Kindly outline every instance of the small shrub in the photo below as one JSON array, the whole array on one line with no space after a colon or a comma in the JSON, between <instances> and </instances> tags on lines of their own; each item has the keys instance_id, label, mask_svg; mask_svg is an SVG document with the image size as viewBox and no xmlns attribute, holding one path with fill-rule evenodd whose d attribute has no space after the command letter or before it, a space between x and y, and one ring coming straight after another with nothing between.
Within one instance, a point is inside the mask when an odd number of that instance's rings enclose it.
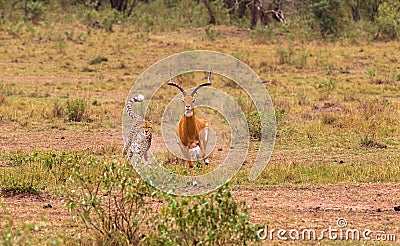
<instances>
[{"instance_id":1,"label":"small shrub","mask_svg":"<svg viewBox=\"0 0 400 246\"><path fill-rule=\"evenodd\" d=\"M301 69L301 68L305 68L307 63L307 58L308 60L309 55L306 51L302 51L299 56L300 57L296 60L295 64L297 69L298 68Z\"/></svg>"},{"instance_id":2,"label":"small shrub","mask_svg":"<svg viewBox=\"0 0 400 246\"><path fill-rule=\"evenodd\" d=\"M140 179L131 176L132 169L131 165L115 162L104 168L103 175L99 175L97 179L88 174L82 173L78 164L73 170L70 179L71 184L75 188L70 192L67 203L69 210L75 212L87 228L95 232L95 237L101 244L112 245L136 245L142 240L142 234L147 233L146 222L150 217L151 206L147 206L146 198L152 197L152 189Z\"/></svg>"},{"instance_id":3,"label":"small shrub","mask_svg":"<svg viewBox=\"0 0 400 246\"><path fill-rule=\"evenodd\" d=\"M84 25L85 23L88 28L95 27L97 22L98 24L99 22L99 13L97 11L93 10L85 10L85 12L83 14L83 19Z\"/></svg>"},{"instance_id":4,"label":"small shrub","mask_svg":"<svg viewBox=\"0 0 400 246\"><path fill-rule=\"evenodd\" d=\"M271 118L266 114L261 114L257 109L254 103L250 98L246 96L241 94L236 100L238 104L241 108L245 116L249 129L249 134L252 139L258 141L260 141L262 137L262 127L261 122L262 122L268 125Z\"/></svg>"},{"instance_id":5,"label":"small shrub","mask_svg":"<svg viewBox=\"0 0 400 246\"><path fill-rule=\"evenodd\" d=\"M112 32L113 30L113 25L118 21L119 17L120 14L114 9L111 10L106 12L103 16L100 22L101 27L105 29L109 32Z\"/></svg>"},{"instance_id":6,"label":"small shrub","mask_svg":"<svg viewBox=\"0 0 400 246\"><path fill-rule=\"evenodd\" d=\"M59 54L65 54L66 52L65 53L66 46L66 42L64 38L60 35L59 35L54 39L55 43L53 47L55 49L56 49Z\"/></svg>"},{"instance_id":7,"label":"small shrub","mask_svg":"<svg viewBox=\"0 0 400 246\"><path fill-rule=\"evenodd\" d=\"M400 12L399 14L400 3L395 3L389 4L388 2L384 2L380 4L379 3L378 12L378 17L376 22L378 27L378 32L375 37L377 39L390 39L394 40L395 39L399 36L400 28Z\"/></svg>"},{"instance_id":8,"label":"small shrub","mask_svg":"<svg viewBox=\"0 0 400 246\"><path fill-rule=\"evenodd\" d=\"M0 92L0 104L3 104L5 101L5 94L2 92Z\"/></svg>"},{"instance_id":9,"label":"small shrub","mask_svg":"<svg viewBox=\"0 0 400 246\"><path fill-rule=\"evenodd\" d=\"M361 140L361 144L360 142L361 147L370 148L387 148L387 146L376 141L375 139L375 135L373 133L372 135L366 134Z\"/></svg>"},{"instance_id":10,"label":"small shrub","mask_svg":"<svg viewBox=\"0 0 400 246\"><path fill-rule=\"evenodd\" d=\"M0 224L0 245L8 246L17 245L31 245L32 243L32 236L31 231L38 229L38 226L34 224L23 224L17 228L15 227L14 222L14 221L10 219L7 223L3 224Z\"/></svg>"},{"instance_id":11,"label":"small shrub","mask_svg":"<svg viewBox=\"0 0 400 246\"><path fill-rule=\"evenodd\" d=\"M325 39L332 38L336 39L345 28L349 17L345 7L342 1L336 0L317 0L310 4L309 7L314 16L314 23L319 29L321 36Z\"/></svg>"},{"instance_id":12,"label":"small shrub","mask_svg":"<svg viewBox=\"0 0 400 246\"><path fill-rule=\"evenodd\" d=\"M56 100L55 102L54 100L52 111L53 117L57 118L61 118L64 117L64 109L63 104L62 106L58 100Z\"/></svg>"},{"instance_id":13,"label":"small shrub","mask_svg":"<svg viewBox=\"0 0 400 246\"><path fill-rule=\"evenodd\" d=\"M26 18L31 21L33 22L31 23L37 24L44 19L45 12L45 8L43 4L39 1L28 1L26 4L25 13L26 11Z\"/></svg>"},{"instance_id":14,"label":"small shrub","mask_svg":"<svg viewBox=\"0 0 400 246\"><path fill-rule=\"evenodd\" d=\"M108 58L100 56L97 56L97 57L90 61L89 64L92 65L99 64L103 62L107 62L108 60Z\"/></svg>"},{"instance_id":15,"label":"small shrub","mask_svg":"<svg viewBox=\"0 0 400 246\"><path fill-rule=\"evenodd\" d=\"M82 72L96 72L96 70L88 67L84 67L82 70Z\"/></svg>"},{"instance_id":16,"label":"small shrub","mask_svg":"<svg viewBox=\"0 0 400 246\"><path fill-rule=\"evenodd\" d=\"M27 183L12 184L14 185L5 186L1 188L1 193L7 196L12 196L18 194L28 194L39 195L41 192L40 188L39 188L35 186L31 183L29 182L25 182Z\"/></svg>"},{"instance_id":17,"label":"small shrub","mask_svg":"<svg viewBox=\"0 0 400 246\"><path fill-rule=\"evenodd\" d=\"M6 98L7 92L7 86L3 83L0 82L0 104L4 103Z\"/></svg>"},{"instance_id":18,"label":"small shrub","mask_svg":"<svg viewBox=\"0 0 400 246\"><path fill-rule=\"evenodd\" d=\"M252 111L247 113L246 111L245 116L248 124L249 130L249 131L251 138L258 140L261 140L262 131L261 127L260 112L256 110L254 110Z\"/></svg>"},{"instance_id":19,"label":"small shrub","mask_svg":"<svg viewBox=\"0 0 400 246\"><path fill-rule=\"evenodd\" d=\"M67 184L68 192L67 205L70 211L77 215L76 219L86 225L87 229L91 231L98 243L109 245L194 245L198 244L207 245L243 245L256 241L256 231L258 227L250 223L248 208L244 202L240 203L236 202L227 186L221 188L212 194L200 196L179 198L156 191L139 178L133 174L132 166L128 162L122 163L114 161L109 165L104 164L103 174L95 176L89 172L83 173L81 165L77 165L72 169L72 173ZM85 163L96 169L99 165L93 162Z\"/></svg>"},{"instance_id":20,"label":"small shrub","mask_svg":"<svg viewBox=\"0 0 400 246\"><path fill-rule=\"evenodd\" d=\"M86 105L84 101L80 99L74 99L76 100L68 101L67 102L65 112L68 121L79 122L83 121L86 117Z\"/></svg>"},{"instance_id":21,"label":"small shrub","mask_svg":"<svg viewBox=\"0 0 400 246\"><path fill-rule=\"evenodd\" d=\"M275 116L277 121L280 122L284 117L285 113L285 109L276 109L275 112Z\"/></svg>"},{"instance_id":22,"label":"small shrub","mask_svg":"<svg viewBox=\"0 0 400 246\"><path fill-rule=\"evenodd\" d=\"M324 114L322 117L322 123L326 125L331 125L335 123L337 119L335 115L331 114Z\"/></svg>"},{"instance_id":23,"label":"small shrub","mask_svg":"<svg viewBox=\"0 0 400 246\"><path fill-rule=\"evenodd\" d=\"M336 88L336 79L334 78L328 78L330 79L325 79L321 84L317 85L317 89L318 89L321 95L320 99L323 100L328 100L333 92Z\"/></svg>"},{"instance_id":24,"label":"small shrub","mask_svg":"<svg viewBox=\"0 0 400 246\"><path fill-rule=\"evenodd\" d=\"M290 47L286 50L282 48L278 48L277 51L277 55L279 60L279 64L286 64L290 65L294 64L294 56L295 54L294 50Z\"/></svg>"},{"instance_id":25,"label":"small shrub","mask_svg":"<svg viewBox=\"0 0 400 246\"><path fill-rule=\"evenodd\" d=\"M210 25L208 25L205 29L206 37L210 40L215 40L220 36L219 32L213 29L212 29Z\"/></svg>"},{"instance_id":26,"label":"small shrub","mask_svg":"<svg viewBox=\"0 0 400 246\"><path fill-rule=\"evenodd\" d=\"M11 170L7 170L7 172L3 172L0 178L0 193L5 195L10 196L17 194L32 194L36 195L40 194L44 187L40 180L36 180L37 176L36 173L28 172L24 172L22 167L18 167Z\"/></svg>"},{"instance_id":27,"label":"small shrub","mask_svg":"<svg viewBox=\"0 0 400 246\"><path fill-rule=\"evenodd\" d=\"M374 69L367 69L367 74L368 72L370 82L371 84L375 82L375 79L376 73Z\"/></svg>"},{"instance_id":28,"label":"small shrub","mask_svg":"<svg viewBox=\"0 0 400 246\"><path fill-rule=\"evenodd\" d=\"M266 44L270 42L274 39L276 35L272 28L258 27L252 32L251 37L252 39L255 44Z\"/></svg>"},{"instance_id":29,"label":"small shrub","mask_svg":"<svg viewBox=\"0 0 400 246\"><path fill-rule=\"evenodd\" d=\"M256 235L259 228L251 223L248 213L248 208L244 202L238 203L232 196L227 185L210 194L205 196L198 196L187 198L177 198L169 195L168 203L159 209L161 211L155 215L151 225L157 229L154 234L149 234L145 239L146 244L155 245L247 245L253 242L257 241Z\"/></svg>"}]
</instances>

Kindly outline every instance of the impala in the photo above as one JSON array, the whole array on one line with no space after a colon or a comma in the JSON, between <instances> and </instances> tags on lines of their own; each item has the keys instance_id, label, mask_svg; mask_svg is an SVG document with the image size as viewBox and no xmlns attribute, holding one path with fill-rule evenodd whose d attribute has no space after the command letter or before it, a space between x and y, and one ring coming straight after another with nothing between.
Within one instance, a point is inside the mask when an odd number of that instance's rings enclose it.
<instances>
[{"instance_id":1,"label":"impala","mask_svg":"<svg viewBox=\"0 0 400 246\"><path fill-rule=\"evenodd\" d=\"M188 161L189 168L192 175L193 161L200 157L208 166L209 161L206 157L206 147L208 139L208 124L206 120L197 118L194 111L194 105L195 99L197 95L197 91L202 87L211 85L210 76L211 78L211 69L208 76L208 81L199 85L193 90L191 94L187 94L185 90L180 85L173 82L172 79L172 71L170 74L170 80L168 85L176 87L182 92L182 101L184 105L184 113L179 122L175 128L175 132L177 137L177 141L183 154Z\"/></svg>"}]
</instances>

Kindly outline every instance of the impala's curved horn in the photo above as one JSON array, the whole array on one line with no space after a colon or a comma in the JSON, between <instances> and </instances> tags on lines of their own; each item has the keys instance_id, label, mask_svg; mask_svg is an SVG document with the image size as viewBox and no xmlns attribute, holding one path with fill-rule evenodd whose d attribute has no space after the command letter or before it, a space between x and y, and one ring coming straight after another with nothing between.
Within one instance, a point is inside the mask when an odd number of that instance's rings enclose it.
<instances>
[{"instance_id":1,"label":"impala's curved horn","mask_svg":"<svg viewBox=\"0 0 400 246\"><path fill-rule=\"evenodd\" d=\"M173 82L172 79L172 72L170 69L170 79L168 85L177 87L182 93L184 97L185 96L187 95L187 94L183 88L178 84Z\"/></svg>"},{"instance_id":2,"label":"impala's curved horn","mask_svg":"<svg viewBox=\"0 0 400 246\"><path fill-rule=\"evenodd\" d=\"M194 97L195 93L197 93L197 90L204 86L208 86L212 84L210 79L211 79L212 68L211 67L208 77L207 81L208 80L206 83L203 83L196 87L191 94L192 97L193 95Z\"/></svg>"}]
</instances>

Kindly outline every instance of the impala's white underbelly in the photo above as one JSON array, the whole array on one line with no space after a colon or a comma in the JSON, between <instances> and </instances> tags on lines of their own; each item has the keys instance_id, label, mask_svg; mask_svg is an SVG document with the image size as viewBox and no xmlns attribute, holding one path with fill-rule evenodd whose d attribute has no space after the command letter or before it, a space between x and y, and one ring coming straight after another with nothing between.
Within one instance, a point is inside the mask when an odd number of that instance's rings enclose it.
<instances>
[{"instance_id":1,"label":"impala's white underbelly","mask_svg":"<svg viewBox=\"0 0 400 246\"><path fill-rule=\"evenodd\" d=\"M192 148L189 149L189 153L192 161L196 160L201 157L200 148L198 145L196 147Z\"/></svg>"}]
</instances>

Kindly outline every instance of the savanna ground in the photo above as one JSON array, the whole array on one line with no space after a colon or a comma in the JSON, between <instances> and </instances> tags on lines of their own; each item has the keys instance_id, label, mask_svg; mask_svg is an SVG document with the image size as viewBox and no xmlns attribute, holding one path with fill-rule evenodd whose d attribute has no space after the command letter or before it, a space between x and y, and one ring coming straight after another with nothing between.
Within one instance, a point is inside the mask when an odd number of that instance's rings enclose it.
<instances>
[{"instance_id":1,"label":"savanna ground","mask_svg":"<svg viewBox=\"0 0 400 246\"><path fill-rule=\"evenodd\" d=\"M276 143L270 162L260 177L253 184L247 180L253 157L256 151L254 147L243 167L231 182L234 197L251 205L251 221L258 224L268 223L270 229L312 229L321 230L336 226L338 218L344 218L349 222L346 228L387 232L395 235L400 243L400 213L394 210L394 206L400 205L400 71L399 67L400 41L370 42L357 39L333 42L292 40L279 35L270 36L268 31L255 31L223 26L183 29L160 33L142 32L124 25L115 25L113 33L100 29L90 29L74 22L67 24L48 24L40 26L3 30L0 41L0 179L2 212L0 226L13 222L14 227L35 223L24 236L30 235L32 244L67 243L72 244L88 233L82 224L76 223L65 205L64 183L69 171L45 167L51 158L60 155L94 156L100 161L116 159L124 163L125 159L121 154L123 145L121 123L124 104L129 91L135 80L147 67L167 56L190 50L212 50L227 53L247 63L259 76L270 94L276 111L277 127ZM159 93L149 114L155 123L152 151L174 169L180 171L183 164L166 153L158 124L164 106L177 90L169 87ZM213 86L233 95L251 117L254 108L236 86L216 75ZM206 112L202 115L211 121L213 127L223 129L225 125L218 115ZM216 143L224 151L214 152L210 159L216 163L229 147ZM179 80L186 87L193 86L204 77L201 73L192 81ZM212 167L195 167L195 172L206 172ZM344 241L324 240L324 244L343 244ZM357 245L359 241L345 241ZM227 139L226 135L221 135L219 139ZM273 242L283 243L275 238Z\"/></svg>"}]
</instances>

